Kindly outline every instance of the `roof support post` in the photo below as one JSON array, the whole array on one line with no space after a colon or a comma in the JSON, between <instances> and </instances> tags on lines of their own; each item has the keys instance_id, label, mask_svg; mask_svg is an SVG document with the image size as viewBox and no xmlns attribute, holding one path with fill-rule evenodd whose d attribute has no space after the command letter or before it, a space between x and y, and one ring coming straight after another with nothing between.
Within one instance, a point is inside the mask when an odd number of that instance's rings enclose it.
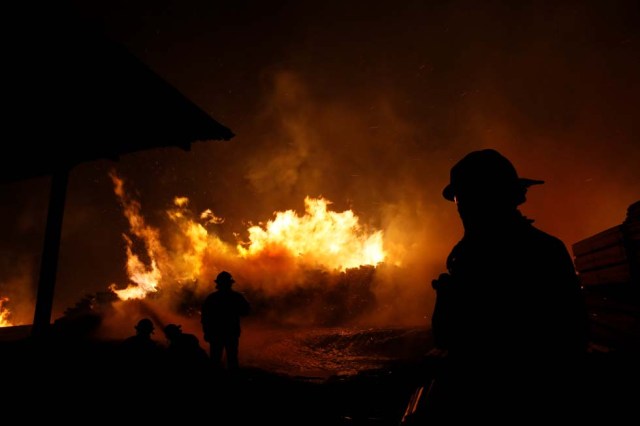
<instances>
[{"instance_id":1,"label":"roof support post","mask_svg":"<svg viewBox=\"0 0 640 426\"><path fill-rule=\"evenodd\" d=\"M46 336L50 326L55 285L58 265L58 261L65 204L69 171L69 167L65 167L52 175L50 196L43 250L42 254L32 334L36 338L41 338Z\"/></svg>"}]
</instances>

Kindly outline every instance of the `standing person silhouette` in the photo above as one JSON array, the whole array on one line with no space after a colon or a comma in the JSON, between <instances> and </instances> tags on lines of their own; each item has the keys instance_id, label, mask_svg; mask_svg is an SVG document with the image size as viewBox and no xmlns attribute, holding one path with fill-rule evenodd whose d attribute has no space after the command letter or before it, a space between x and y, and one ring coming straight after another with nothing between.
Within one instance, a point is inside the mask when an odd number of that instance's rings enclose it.
<instances>
[{"instance_id":1,"label":"standing person silhouette","mask_svg":"<svg viewBox=\"0 0 640 426\"><path fill-rule=\"evenodd\" d=\"M454 415L461 412L460 407L469 407L478 416L493 420L516 411L523 418L510 417L512 422L518 424L534 412L547 413L554 409L565 409L572 396L565 393L575 388L575 373L587 344L587 315L578 280L570 255L560 240L534 227L532 221L521 214L517 207L524 202L527 188L544 182L520 178L511 162L495 150L487 149L469 153L451 169L450 182L443 191L444 198L455 203L464 228L464 236L453 249L447 259L448 272L432 282L437 295L432 321L435 342L440 354L446 352L445 375L435 382L434 398L438 397L441 414Z\"/></svg>"},{"instance_id":2,"label":"standing person silhouette","mask_svg":"<svg viewBox=\"0 0 640 426\"><path fill-rule=\"evenodd\" d=\"M240 317L248 315L250 310L249 304L242 294L231 289L232 285L235 281L230 273L226 271L221 271L215 280L217 290L207 297L202 307L201 321L205 339L210 345L210 358L217 369L221 364L223 349L226 353L228 370L238 370L238 354L239 338L241 333L240 322Z\"/></svg>"}]
</instances>

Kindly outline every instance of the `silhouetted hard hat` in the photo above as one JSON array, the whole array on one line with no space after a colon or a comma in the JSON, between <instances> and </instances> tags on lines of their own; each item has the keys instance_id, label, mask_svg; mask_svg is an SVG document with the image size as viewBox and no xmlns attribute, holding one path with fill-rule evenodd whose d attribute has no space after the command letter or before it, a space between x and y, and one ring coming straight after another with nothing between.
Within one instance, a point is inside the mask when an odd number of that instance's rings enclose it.
<instances>
[{"instance_id":1,"label":"silhouetted hard hat","mask_svg":"<svg viewBox=\"0 0 640 426\"><path fill-rule=\"evenodd\" d=\"M182 333L181 326L176 324L169 324L165 326L164 330L163 330L166 336L170 338L174 336L178 335Z\"/></svg>"},{"instance_id":2,"label":"silhouetted hard hat","mask_svg":"<svg viewBox=\"0 0 640 426\"><path fill-rule=\"evenodd\" d=\"M235 281L230 273L226 271L221 271L217 276L215 280L216 283L221 284L233 284Z\"/></svg>"},{"instance_id":3,"label":"silhouetted hard hat","mask_svg":"<svg viewBox=\"0 0 640 426\"><path fill-rule=\"evenodd\" d=\"M141 332L151 333L154 329L154 326L151 320L147 318L143 318L145 319L141 319L135 327L135 329Z\"/></svg>"},{"instance_id":4,"label":"silhouetted hard hat","mask_svg":"<svg viewBox=\"0 0 640 426\"><path fill-rule=\"evenodd\" d=\"M522 190L532 185L545 183L541 180L520 178L511 162L505 157L493 149L486 149L469 153L452 167L450 174L450 183L443 189L443 195L446 200L453 201L459 191L470 190L483 190L488 189L504 191Z\"/></svg>"}]
</instances>

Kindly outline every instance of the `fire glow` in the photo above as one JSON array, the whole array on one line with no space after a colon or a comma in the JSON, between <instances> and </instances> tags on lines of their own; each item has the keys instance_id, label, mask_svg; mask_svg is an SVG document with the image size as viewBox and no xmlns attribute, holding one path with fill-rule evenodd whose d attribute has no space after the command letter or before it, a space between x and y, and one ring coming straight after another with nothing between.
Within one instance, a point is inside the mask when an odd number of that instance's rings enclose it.
<instances>
[{"instance_id":1,"label":"fire glow","mask_svg":"<svg viewBox=\"0 0 640 426\"><path fill-rule=\"evenodd\" d=\"M9 327L14 325L9 319L11 314L9 310L6 306L6 305L9 300L9 298L5 297L0 297L0 327Z\"/></svg>"},{"instance_id":2,"label":"fire glow","mask_svg":"<svg viewBox=\"0 0 640 426\"><path fill-rule=\"evenodd\" d=\"M149 294L158 292L161 287L180 285L184 283L210 280L210 275L219 269L230 268L248 271L260 264L260 275L283 276L279 268L283 259L296 267L339 272L365 265L376 265L384 261L387 256L383 247L383 232L379 230L370 232L361 225L358 217L350 210L335 212L328 209L331 202L323 198L305 197L305 214L299 215L293 210L274 212L274 218L261 225L248 227L248 242L236 242L235 246L221 240L214 231L216 225L223 223L224 219L216 216L209 208L197 216L189 210L189 198L176 196L173 207L166 212L169 219L175 226L162 241L169 241L164 246L161 242L160 231L146 223L141 211L140 203L124 192L124 182L115 173L111 173L115 193L121 203L124 215L129 223L129 232L122 235L126 244L126 271L130 282L126 288L119 290L114 283L109 287L121 300L142 299ZM135 253L134 246L144 249L144 257ZM142 245L134 245L134 241L140 241Z\"/></svg>"}]
</instances>

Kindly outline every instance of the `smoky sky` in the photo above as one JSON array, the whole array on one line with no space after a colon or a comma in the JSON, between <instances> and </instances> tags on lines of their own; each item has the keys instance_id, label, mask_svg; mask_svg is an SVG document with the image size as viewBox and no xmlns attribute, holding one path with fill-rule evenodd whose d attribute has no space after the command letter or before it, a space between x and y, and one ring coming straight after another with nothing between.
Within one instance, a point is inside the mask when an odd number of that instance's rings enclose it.
<instances>
[{"instance_id":1,"label":"smoky sky","mask_svg":"<svg viewBox=\"0 0 640 426\"><path fill-rule=\"evenodd\" d=\"M414 271L408 280L418 287L443 270L445 255L462 234L454 206L440 196L451 166L470 150L494 147L511 159L522 176L546 180L545 185L531 189L523 210L542 229L561 238L568 245L624 220L626 207L640 197L640 34L640 6L634 1L571 2L353 1L292 2L234 1L97 1L76 3L81 18L101 28L218 121L231 128L237 136L230 142L197 142L190 152L168 149L127 155L117 162L101 161L80 165L72 172L65 217L55 310L57 314L87 292L103 289L111 282L125 282L123 232L127 230L107 174L114 167L140 199L148 221L162 228L165 210L177 194L190 197L193 211L209 208L226 219L218 231L229 242L251 222L269 219L275 210L302 209L304 195L323 196L333 201L335 210L352 208L365 224L385 231L390 245L402 252ZM13 260L3 262L0 277L4 282L29 270L36 274L46 207L47 178L3 186L3 252Z\"/></svg>"}]
</instances>

